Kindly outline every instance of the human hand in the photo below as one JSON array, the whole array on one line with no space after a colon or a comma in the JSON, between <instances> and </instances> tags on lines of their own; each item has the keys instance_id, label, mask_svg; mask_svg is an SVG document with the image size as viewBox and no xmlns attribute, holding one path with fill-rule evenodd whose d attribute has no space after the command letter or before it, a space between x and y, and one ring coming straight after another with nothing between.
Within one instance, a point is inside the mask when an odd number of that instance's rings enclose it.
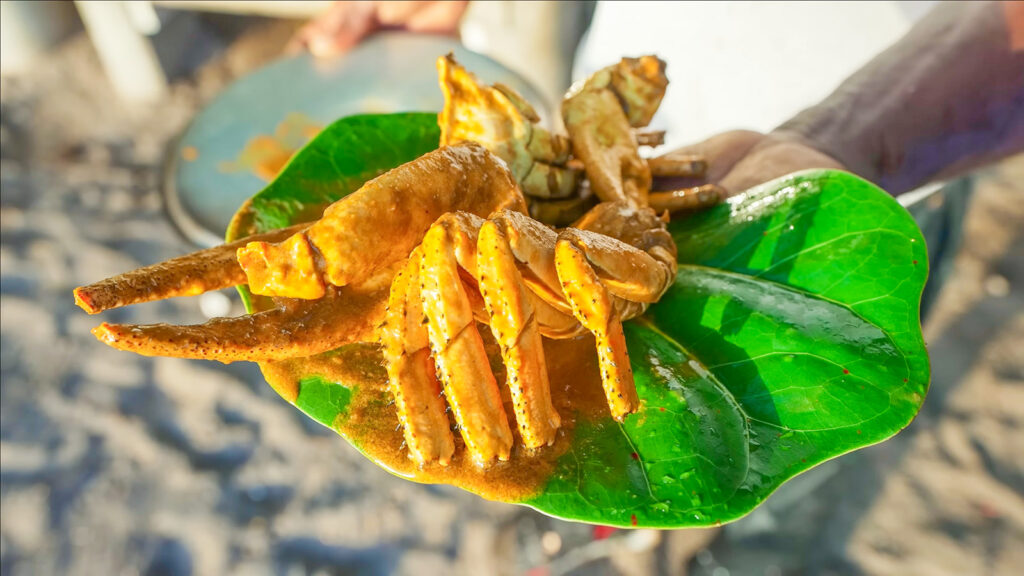
<instances>
[{"instance_id":1,"label":"human hand","mask_svg":"<svg viewBox=\"0 0 1024 576\"><path fill-rule=\"evenodd\" d=\"M751 187L798 170L821 168L846 170L844 166L831 157L813 147L810 142L793 133L777 131L765 134L753 131L735 130L716 135L700 143L673 150L659 157L667 159L689 157L696 154L704 157L707 163L707 171L704 178L658 178L654 187L659 190L679 189L704 184L716 184L725 189L730 196L739 193Z\"/></svg>"},{"instance_id":2,"label":"human hand","mask_svg":"<svg viewBox=\"0 0 1024 576\"><path fill-rule=\"evenodd\" d=\"M397 29L420 33L453 35L457 33L459 22L468 5L468 1L338 1L322 14L303 26L289 44L288 51L292 53L307 48L313 56L320 58L332 57L345 53L359 44L364 38L381 29Z\"/></svg>"}]
</instances>

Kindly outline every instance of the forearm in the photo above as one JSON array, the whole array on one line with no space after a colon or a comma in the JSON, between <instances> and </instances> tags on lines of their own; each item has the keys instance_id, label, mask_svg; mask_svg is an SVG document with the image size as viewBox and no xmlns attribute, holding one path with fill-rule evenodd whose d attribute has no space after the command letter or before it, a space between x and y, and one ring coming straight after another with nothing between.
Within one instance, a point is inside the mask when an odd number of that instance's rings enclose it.
<instances>
[{"instance_id":1,"label":"forearm","mask_svg":"<svg viewBox=\"0 0 1024 576\"><path fill-rule=\"evenodd\" d=\"M933 180L950 177L1024 149L1024 28L1021 24L1024 7L989 2L939 5L899 41L849 78L823 102L804 111L775 130L801 138L840 161L852 171L876 183L896 195Z\"/></svg>"}]
</instances>

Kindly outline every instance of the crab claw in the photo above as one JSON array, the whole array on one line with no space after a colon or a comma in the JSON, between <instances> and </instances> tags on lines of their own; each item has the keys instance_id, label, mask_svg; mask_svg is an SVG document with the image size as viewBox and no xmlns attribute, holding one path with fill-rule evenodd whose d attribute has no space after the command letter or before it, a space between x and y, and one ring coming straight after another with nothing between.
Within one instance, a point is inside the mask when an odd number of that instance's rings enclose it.
<instances>
[{"instance_id":1,"label":"crab claw","mask_svg":"<svg viewBox=\"0 0 1024 576\"><path fill-rule=\"evenodd\" d=\"M462 210L484 215L501 209L526 210L522 195L505 166L484 148L471 142L436 150L367 182L358 190L328 207L318 222L249 238L118 276L74 291L79 304L90 313L137 302L198 293L239 284L248 284L252 293L277 297L280 307L237 318L218 318L201 325L183 326L160 324L146 326L102 324L93 333L110 346L143 354L226 361L267 360L308 356L354 342L376 340L376 327L383 321L389 284L413 247L418 244L435 219L448 212ZM399 210L403 218L392 217Z\"/></svg>"},{"instance_id":2,"label":"crab claw","mask_svg":"<svg viewBox=\"0 0 1024 576\"><path fill-rule=\"evenodd\" d=\"M230 243L175 258L164 262L141 268L88 285L76 288L74 294L76 304L90 314L134 304L181 296L189 296L246 283L246 276L236 259L236 251L250 242L257 241L273 242L282 240L305 228L309 224L302 224L259 235L252 236Z\"/></svg>"},{"instance_id":3,"label":"crab claw","mask_svg":"<svg viewBox=\"0 0 1024 576\"><path fill-rule=\"evenodd\" d=\"M373 341L377 327L383 320L388 292L386 288L362 290L346 287L331 288L323 299L315 301L295 301L281 307L240 317L216 318L204 324L187 326L165 324L141 325L103 323L92 331L98 339L114 348L149 356L166 356L195 359L217 360L221 362L277 360L314 355L354 342Z\"/></svg>"}]
</instances>

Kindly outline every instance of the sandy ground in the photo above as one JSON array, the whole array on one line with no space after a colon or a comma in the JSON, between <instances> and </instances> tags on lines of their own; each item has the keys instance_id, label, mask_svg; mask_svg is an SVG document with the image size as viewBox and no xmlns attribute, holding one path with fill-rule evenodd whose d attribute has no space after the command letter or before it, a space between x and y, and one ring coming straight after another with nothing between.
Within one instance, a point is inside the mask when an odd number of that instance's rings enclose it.
<instances>
[{"instance_id":1,"label":"sandy ground","mask_svg":"<svg viewBox=\"0 0 1024 576\"><path fill-rule=\"evenodd\" d=\"M1014 574L1024 563L1024 215L1024 157L982 173L972 202L962 251L925 331L933 362L933 385L921 414L908 429L889 442L841 458L789 483L751 516L720 530L618 533L595 544L591 527L552 520L527 509L488 502L453 488L417 485L392 477L281 400L262 381L255 367L135 357L100 346L88 332L97 321L74 308L69 292L77 285L190 250L164 216L157 184L165 145L226 82L275 53L288 32L277 25L242 37L228 52L174 85L170 96L157 106L135 110L117 104L84 37L71 39L31 75L2 85L0 136L0 335L0 574L519 574L742 574ZM196 298L112 311L105 319L116 322L205 321Z\"/></svg>"}]
</instances>

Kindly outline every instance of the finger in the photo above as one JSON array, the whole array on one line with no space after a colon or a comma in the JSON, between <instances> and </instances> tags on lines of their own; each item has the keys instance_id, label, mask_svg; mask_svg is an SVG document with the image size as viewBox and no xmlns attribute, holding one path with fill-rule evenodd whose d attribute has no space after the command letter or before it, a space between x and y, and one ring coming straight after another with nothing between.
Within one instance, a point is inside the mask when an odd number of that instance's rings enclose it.
<instances>
[{"instance_id":1,"label":"finger","mask_svg":"<svg viewBox=\"0 0 1024 576\"><path fill-rule=\"evenodd\" d=\"M319 19L313 19L305 24L295 32L289 40L285 48L285 53L293 55L303 51L308 50L309 41L311 37L322 33Z\"/></svg>"},{"instance_id":2,"label":"finger","mask_svg":"<svg viewBox=\"0 0 1024 576\"><path fill-rule=\"evenodd\" d=\"M308 25L308 31L304 34L305 44L313 56L320 58L335 57L353 48L365 37L376 29L379 25L376 18L376 4L372 2L337 2L324 14Z\"/></svg>"},{"instance_id":3,"label":"finger","mask_svg":"<svg viewBox=\"0 0 1024 576\"><path fill-rule=\"evenodd\" d=\"M434 2L427 0L403 1L398 1L381 2L377 8L377 17L382 26L395 27L405 26L410 19L416 14Z\"/></svg>"},{"instance_id":4,"label":"finger","mask_svg":"<svg viewBox=\"0 0 1024 576\"><path fill-rule=\"evenodd\" d=\"M468 2L462 1L452 2L425 2L415 13L410 15L404 25L410 31L422 33L447 34L455 34L458 30L460 21L468 6Z\"/></svg>"},{"instance_id":5,"label":"finger","mask_svg":"<svg viewBox=\"0 0 1024 576\"><path fill-rule=\"evenodd\" d=\"M307 47L304 39L297 36L294 36L289 40L284 49L284 55L293 56L305 51Z\"/></svg>"}]
</instances>

